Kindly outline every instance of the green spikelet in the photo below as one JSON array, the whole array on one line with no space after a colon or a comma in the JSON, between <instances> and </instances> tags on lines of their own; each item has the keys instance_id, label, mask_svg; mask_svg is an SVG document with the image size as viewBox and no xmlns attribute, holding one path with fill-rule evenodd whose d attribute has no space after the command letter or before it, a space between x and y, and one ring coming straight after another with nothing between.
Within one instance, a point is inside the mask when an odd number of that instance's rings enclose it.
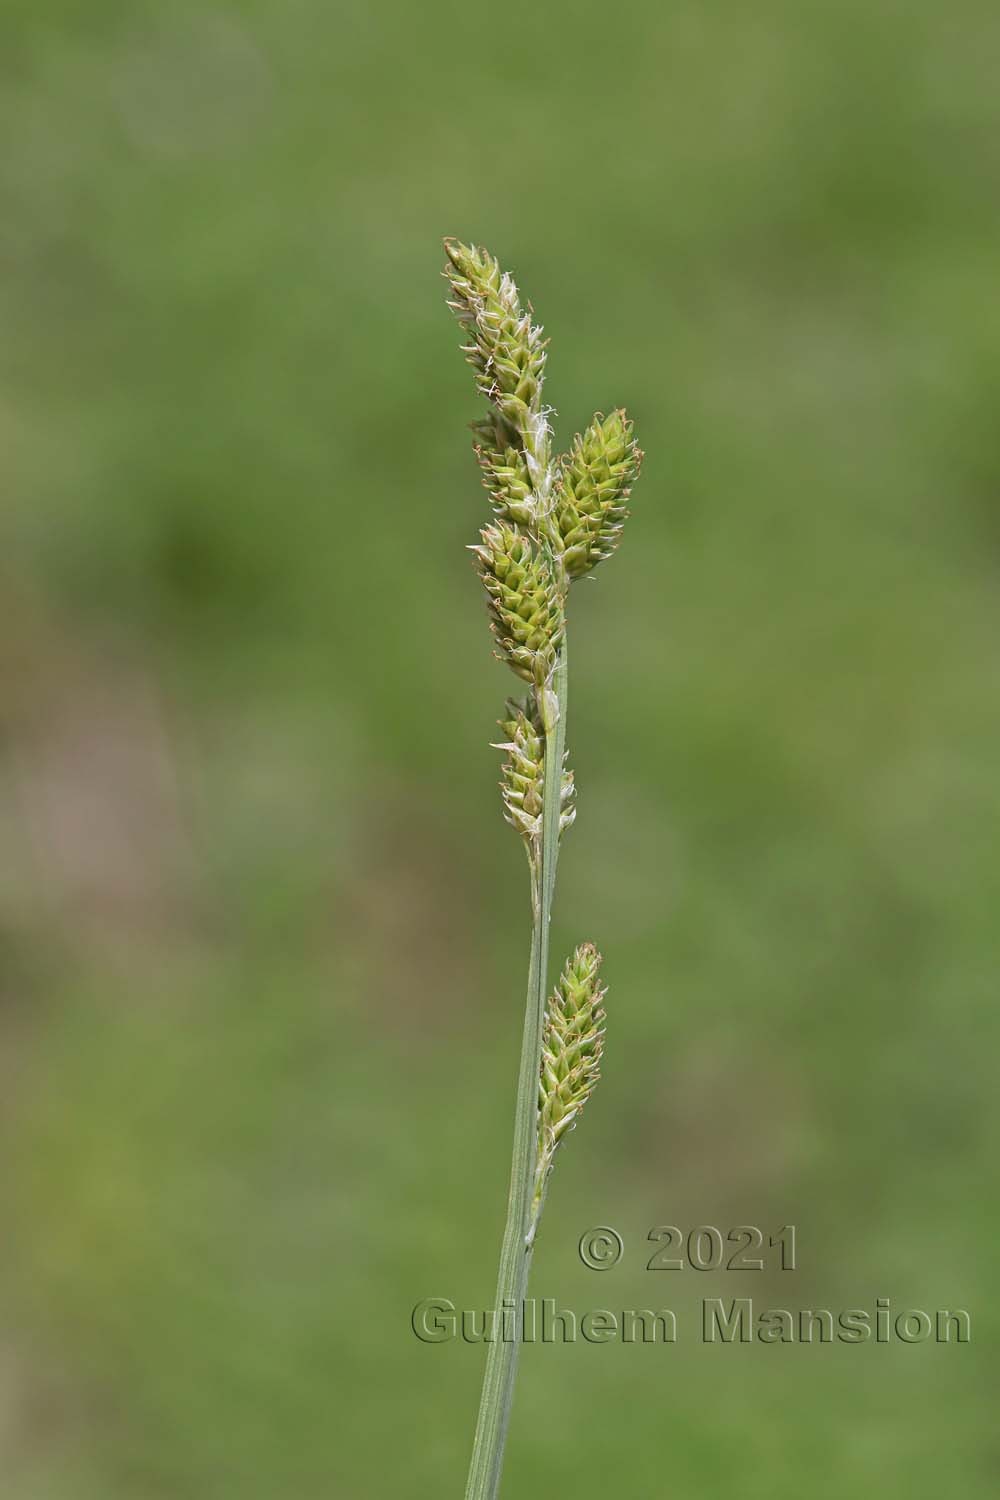
<instances>
[{"instance_id":1,"label":"green spikelet","mask_svg":"<svg viewBox=\"0 0 1000 1500\"><path fill-rule=\"evenodd\" d=\"M535 1222L542 1206L547 1179L558 1147L575 1124L598 1079L604 1040L604 990L598 981L602 957L591 942L578 947L565 966L549 1002L543 1032L539 1092L538 1133L534 1197Z\"/></svg>"},{"instance_id":2,"label":"green spikelet","mask_svg":"<svg viewBox=\"0 0 1000 1500\"><path fill-rule=\"evenodd\" d=\"M444 243L449 262L444 271L453 292L449 303L467 340L462 349L476 375L478 388L519 437L535 489L540 490L547 478L549 447L547 418L541 403L547 343L540 327L532 323L530 313L523 310L514 280L485 249L448 239Z\"/></svg>"},{"instance_id":3,"label":"green spikelet","mask_svg":"<svg viewBox=\"0 0 1000 1500\"><path fill-rule=\"evenodd\" d=\"M564 631L563 601L549 560L543 549L534 547L528 537L504 522L483 528L481 545L471 547L489 599L491 626L503 657L520 677L534 685L543 725L552 709L547 696Z\"/></svg>"},{"instance_id":4,"label":"green spikelet","mask_svg":"<svg viewBox=\"0 0 1000 1500\"><path fill-rule=\"evenodd\" d=\"M510 445L503 449L482 444L476 446L476 456L481 468L485 485L498 518L519 526L530 528L535 520L536 508L527 461L522 449Z\"/></svg>"},{"instance_id":5,"label":"green spikelet","mask_svg":"<svg viewBox=\"0 0 1000 1500\"><path fill-rule=\"evenodd\" d=\"M474 435L474 445L477 451L481 447L490 451L502 452L511 447L517 448L520 441L518 431L495 410L490 410L484 417L469 424L470 429Z\"/></svg>"},{"instance_id":6,"label":"green spikelet","mask_svg":"<svg viewBox=\"0 0 1000 1500\"><path fill-rule=\"evenodd\" d=\"M493 411L484 418L470 425L474 435L474 449L484 482L497 517L528 530L534 530L536 507L528 464L519 433L497 412Z\"/></svg>"},{"instance_id":7,"label":"green spikelet","mask_svg":"<svg viewBox=\"0 0 1000 1500\"><path fill-rule=\"evenodd\" d=\"M564 751L562 784L560 791L560 806L559 835L561 840L563 834L572 826L576 818L576 793L574 772L567 767L568 753Z\"/></svg>"},{"instance_id":8,"label":"green spikelet","mask_svg":"<svg viewBox=\"0 0 1000 1500\"><path fill-rule=\"evenodd\" d=\"M584 575L612 553L618 543L627 513L627 502L631 487L638 475L642 454L634 440L633 427L623 410L616 410L607 417L596 416L582 436L577 436L569 453L561 461L553 499L552 529L555 548L561 553L563 566L569 579Z\"/></svg>"},{"instance_id":9,"label":"green spikelet","mask_svg":"<svg viewBox=\"0 0 1000 1500\"><path fill-rule=\"evenodd\" d=\"M529 699L525 706L508 699L506 706L506 717L499 722L506 739L493 747L508 752L508 760L503 764L501 786L506 820L523 836L531 857L540 836L543 801L544 738L537 723L533 702Z\"/></svg>"},{"instance_id":10,"label":"green spikelet","mask_svg":"<svg viewBox=\"0 0 1000 1500\"><path fill-rule=\"evenodd\" d=\"M534 868L540 843L544 788L544 734L534 701L530 698L524 703L508 700L500 727L506 738L493 747L508 752L508 760L503 764L501 787L506 819L523 837ZM572 771L565 768L565 755L560 810L560 837L575 821L575 785Z\"/></svg>"}]
</instances>

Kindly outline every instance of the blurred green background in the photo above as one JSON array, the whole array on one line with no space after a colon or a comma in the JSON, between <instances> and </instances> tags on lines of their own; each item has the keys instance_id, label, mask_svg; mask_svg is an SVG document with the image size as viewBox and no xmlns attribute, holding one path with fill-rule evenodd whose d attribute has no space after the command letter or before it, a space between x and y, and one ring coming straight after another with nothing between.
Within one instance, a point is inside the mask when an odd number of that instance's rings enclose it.
<instances>
[{"instance_id":1,"label":"blurred green background","mask_svg":"<svg viewBox=\"0 0 1000 1500\"><path fill-rule=\"evenodd\" d=\"M992 1496L1000 1475L995 1413L1000 886L1000 300L997 295L1000 15L986 0L542 5L6 1L0 21L0 434L3 457L0 820L0 1119L6 1144L0 1248L0 1446L9 1500L414 1500L462 1493L484 1350L417 1343L409 1310L430 1294L480 1309L493 1297L528 940L524 857L498 810L494 722L510 679L491 658L481 598L464 549L487 512L464 425L480 411L438 281L443 233L485 241L514 272L552 338L548 391L564 443L596 407L629 406L648 458L621 554L574 597L571 746L581 813L563 852L553 945L598 941L611 987L606 1076L554 1179L531 1288L573 1308L674 1305L685 1329L698 1297L752 1295L761 1305L968 1307L970 1345L786 1347L534 1347L525 1351L509 1450L505 1496ZM796 1274L647 1273L650 1226L798 1225ZM587 1272L575 1244L592 1224L617 1226L627 1254L612 1273Z\"/></svg>"}]
</instances>

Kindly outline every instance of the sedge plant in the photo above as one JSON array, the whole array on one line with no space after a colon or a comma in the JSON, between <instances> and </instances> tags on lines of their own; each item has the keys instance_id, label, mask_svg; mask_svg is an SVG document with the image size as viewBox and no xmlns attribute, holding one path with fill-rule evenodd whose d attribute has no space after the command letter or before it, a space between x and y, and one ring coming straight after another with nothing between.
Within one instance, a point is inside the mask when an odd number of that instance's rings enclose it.
<instances>
[{"instance_id":1,"label":"sedge plant","mask_svg":"<svg viewBox=\"0 0 1000 1500\"><path fill-rule=\"evenodd\" d=\"M508 700L500 723L504 815L523 840L529 865L532 926L527 993L517 1091L511 1176L494 1309L513 1313L514 1336L490 1341L465 1500L494 1500L498 1493L516 1373L530 1263L554 1158L596 1085L603 1046L605 992L600 981L601 956L590 941L577 947L548 994L549 932L560 840L575 818L575 787L566 752L568 663L566 606L571 586L612 555L620 540L629 497L642 457L625 411L597 415L561 457L552 453L551 409L542 401L547 342L511 278L486 249L446 239L449 304L461 327L464 351L488 410L473 426L475 451L494 513L471 550L485 591L497 656L522 680L523 696Z\"/></svg>"}]
</instances>

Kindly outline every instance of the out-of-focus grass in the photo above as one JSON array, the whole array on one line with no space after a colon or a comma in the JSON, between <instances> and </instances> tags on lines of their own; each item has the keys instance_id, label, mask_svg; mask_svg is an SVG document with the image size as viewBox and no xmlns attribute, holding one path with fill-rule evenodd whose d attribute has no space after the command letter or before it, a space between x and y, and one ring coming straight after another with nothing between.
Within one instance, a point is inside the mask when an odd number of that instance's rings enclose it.
<instances>
[{"instance_id":1,"label":"out-of-focus grass","mask_svg":"<svg viewBox=\"0 0 1000 1500\"><path fill-rule=\"evenodd\" d=\"M606 951L611 994L606 1078L552 1192L533 1288L571 1307L648 1305L743 1293L780 1305L969 1306L975 1339L968 1347L742 1348L528 1348L509 1449L509 1494L810 1496L994 1494L998 1464L991 1394L1000 860L998 196L997 14L984 3L550 6L182 4L11 4L0 21L0 425L5 461L0 918L5 1139L0 1360L5 1491L14 1500L303 1500L459 1493L470 1439L482 1351L416 1343L409 1308L430 1293L478 1308L493 1294L526 943L522 857L498 816L490 734L507 681L491 662L478 591L462 552L485 509L461 427L477 411L435 281L443 232L484 239L516 271L552 336L550 391L566 439L596 404L628 403L649 456L623 551L576 608L571 745L582 809L563 861L554 946L593 936ZM650 1224L798 1223L801 1270L763 1279L645 1273ZM587 1224L608 1222L627 1237L624 1265L601 1278L579 1266L573 1246Z\"/></svg>"}]
</instances>

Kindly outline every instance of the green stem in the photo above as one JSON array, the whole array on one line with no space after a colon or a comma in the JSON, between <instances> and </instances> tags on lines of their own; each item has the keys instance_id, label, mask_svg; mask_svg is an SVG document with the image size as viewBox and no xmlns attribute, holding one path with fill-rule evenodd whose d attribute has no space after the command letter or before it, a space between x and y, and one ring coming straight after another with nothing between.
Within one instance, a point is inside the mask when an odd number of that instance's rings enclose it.
<instances>
[{"instance_id":1,"label":"green stem","mask_svg":"<svg viewBox=\"0 0 1000 1500\"><path fill-rule=\"evenodd\" d=\"M532 1216L537 1145L537 1121L541 1042L547 996L549 929L557 866L567 694L567 658L564 644L552 684L558 704L557 724L546 734L540 862L532 881L533 924L525 1016L518 1081L510 1187L496 1291L493 1340L489 1345L465 1500L497 1500L523 1327L523 1312L534 1239ZM503 1335L506 1322L513 1322L515 1338L506 1340ZM512 1320L503 1315L513 1310Z\"/></svg>"}]
</instances>

